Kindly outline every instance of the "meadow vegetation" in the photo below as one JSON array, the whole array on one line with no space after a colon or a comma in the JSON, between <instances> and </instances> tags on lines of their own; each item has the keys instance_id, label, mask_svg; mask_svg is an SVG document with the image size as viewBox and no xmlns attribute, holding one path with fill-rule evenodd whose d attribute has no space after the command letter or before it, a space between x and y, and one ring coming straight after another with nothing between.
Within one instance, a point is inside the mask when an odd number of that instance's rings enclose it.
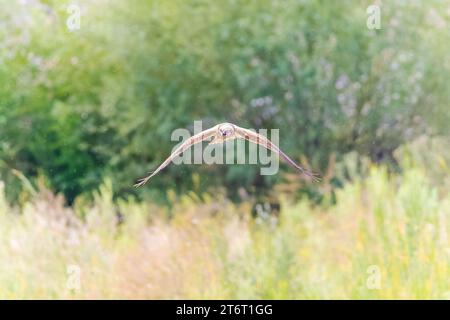
<instances>
[{"instance_id":1,"label":"meadow vegetation","mask_svg":"<svg viewBox=\"0 0 450 320\"><path fill-rule=\"evenodd\" d=\"M401 175L392 175L383 167L368 165L366 178L356 177L336 192L336 202L327 206L318 206L306 199L297 201L281 196L281 212L279 217L252 217L250 202L234 203L221 194L199 196L193 193L178 197L170 209L155 204L138 202L132 199L114 201L110 180L105 182L91 200L80 200L72 207L66 207L62 196L53 194L43 185L21 205L10 205L5 199L2 186L0 197L0 286L0 298L79 298L248 299L280 299L367 298L408 299L427 298L450 299L450 197L443 185L437 186L420 165L412 165ZM80 270L80 288L71 286L72 266ZM169 197L177 197L173 191Z\"/></svg>"}]
</instances>

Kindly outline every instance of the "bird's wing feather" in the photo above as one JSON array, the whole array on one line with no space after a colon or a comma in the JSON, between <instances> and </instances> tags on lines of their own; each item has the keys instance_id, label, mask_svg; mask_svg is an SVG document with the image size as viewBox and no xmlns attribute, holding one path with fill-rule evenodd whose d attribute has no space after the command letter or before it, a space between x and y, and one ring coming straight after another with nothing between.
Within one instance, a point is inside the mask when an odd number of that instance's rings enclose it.
<instances>
[{"instance_id":1,"label":"bird's wing feather","mask_svg":"<svg viewBox=\"0 0 450 320\"><path fill-rule=\"evenodd\" d=\"M260 145L276 153L291 166L298 170L303 174L315 181L319 181L321 176L308 170L299 165L289 157L276 145L269 140L269 139L262 135L247 129L236 126L235 127L237 137L241 138Z\"/></svg>"},{"instance_id":2,"label":"bird's wing feather","mask_svg":"<svg viewBox=\"0 0 450 320\"><path fill-rule=\"evenodd\" d=\"M187 139L180 146L176 148L166 160L154 171L149 175L143 178L138 180L138 182L133 186L138 187L143 185L151 178L162 170L172 162L177 156L181 154L193 145L203 141L215 135L217 125L215 127L205 130Z\"/></svg>"}]
</instances>

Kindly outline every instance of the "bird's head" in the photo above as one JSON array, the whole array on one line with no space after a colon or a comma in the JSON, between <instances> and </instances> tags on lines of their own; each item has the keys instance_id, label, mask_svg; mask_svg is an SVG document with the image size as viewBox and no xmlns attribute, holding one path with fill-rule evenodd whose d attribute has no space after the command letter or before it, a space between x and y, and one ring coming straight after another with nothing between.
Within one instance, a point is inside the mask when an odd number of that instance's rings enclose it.
<instances>
[{"instance_id":1,"label":"bird's head","mask_svg":"<svg viewBox=\"0 0 450 320\"><path fill-rule=\"evenodd\" d=\"M233 137L235 133L235 129L233 125L229 123L225 123L218 126L218 133L219 137L225 140L228 138L232 138Z\"/></svg>"}]
</instances>

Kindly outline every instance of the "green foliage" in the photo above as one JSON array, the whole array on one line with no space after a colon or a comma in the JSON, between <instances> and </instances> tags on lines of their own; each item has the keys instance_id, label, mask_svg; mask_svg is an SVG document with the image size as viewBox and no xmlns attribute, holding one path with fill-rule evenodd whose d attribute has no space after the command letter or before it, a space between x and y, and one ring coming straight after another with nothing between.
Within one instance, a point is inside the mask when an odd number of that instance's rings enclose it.
<instances>
[{"instance_id":1,"label":"green foliage","mask_svg":"<svg viewBox=\"0 0 450 320\"><path fill-rule=\"evenodd\" d=\"M113 179L114 193L122 196L134 191L131 187L135 179L159 164L170 152L174 144L170 139L171 132L178 127L190 128L195 120L203 120L205 127L224 120L255 128L280 128L280 146L296 159L305 154L315 169L324 169L331 154L336 154L339 161L349 150L370 156L373 161L393 161L392 153L398 146L420 134L442 133L447 127L450 71L447 45L450 41L448 7L441 1L390 1L382 4L382 30L366 29L366 8L371 1L209 1L189 0L153 1L133 0L100 2L81 1L81 30L70 32L66 27L66 4L58 1L36 1L25 5L2 2L0 6L0 171L10 193L17 193L17 179L11 175L11 169L18 169L30 178L40 171L48 177L54 189L64 193L70 203L78 194L94 189L106 175ZM204 191L209 185L243 186L249 189L256 182L257 171L238 166L226 168L195 168L203 177L201 187ZM166 188L176 188L181 191L192 189L191 173L193 168L172 166L140 192L163 198ZM274 180L259 181L258 188L270 186Z\"/></svg>"}]
</instances>

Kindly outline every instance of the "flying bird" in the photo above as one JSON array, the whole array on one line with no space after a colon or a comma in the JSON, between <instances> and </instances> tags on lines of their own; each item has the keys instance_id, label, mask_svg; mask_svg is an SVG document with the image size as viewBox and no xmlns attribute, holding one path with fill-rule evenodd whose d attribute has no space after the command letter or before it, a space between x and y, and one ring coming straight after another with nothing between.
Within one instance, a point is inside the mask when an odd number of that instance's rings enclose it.
<instances>
[{"instance_id":1,"label":"flying bird","mask_svg":"<svg viewBox=\"0 0 450 320\"><path fill-rule=\"evenodd\" d=\"M230 123L222 123L203 131L189 138L177 148L172 153L158 168L149 175L139 180L134 186L137 187L143 186L151 178L157 174L167 166L178 156L195 144L214 137L210 144L222 143L226 141L239 138L244 139L262 146L271 151L274 152L291 166L314 181L319 181L320 177L318 174L314 173L299 165L290 158L276 145L264 136L252 131L235 125Z\"/></svg>"}]
</instances>

